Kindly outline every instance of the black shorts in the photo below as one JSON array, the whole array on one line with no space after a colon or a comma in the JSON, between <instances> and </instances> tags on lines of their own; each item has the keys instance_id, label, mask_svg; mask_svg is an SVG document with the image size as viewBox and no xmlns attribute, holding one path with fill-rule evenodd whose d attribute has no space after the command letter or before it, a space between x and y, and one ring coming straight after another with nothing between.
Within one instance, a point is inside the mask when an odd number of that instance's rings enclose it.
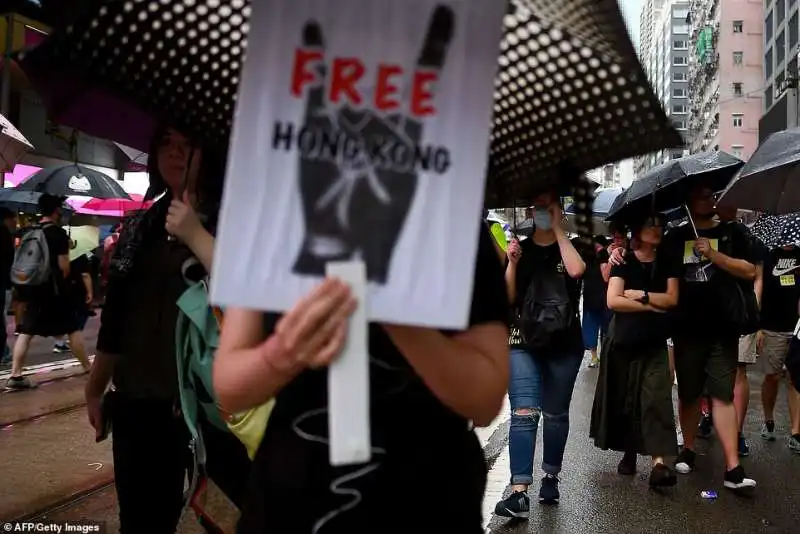
<instances>
[{"instance_id":1,"label":"black shorts","mask_svg":"<svg viewBox=\"0 0 800 534\"><path fill-rule=\"evenodd\" d=\"M33 297L25 303L24 310L18 329L19 334L46 337L56 337L66 335L80 330L77 323L77 315L70 299L65 297L52 295Z\"/></svg>"},{"instance_id":2,"label":"black shorts","mask_svg":"<svg viewBox=\"0 0 800 534\"><path fill-rule=\"evenodd\" d=\"M679 398L686 403L696 402L701 396L706 395L724 402L732 402L736 372L738 363L738 335L728 336L699 337L677 336L673 337L674 347L674 361L678 385Z\"/></svg>"}]
</instances>

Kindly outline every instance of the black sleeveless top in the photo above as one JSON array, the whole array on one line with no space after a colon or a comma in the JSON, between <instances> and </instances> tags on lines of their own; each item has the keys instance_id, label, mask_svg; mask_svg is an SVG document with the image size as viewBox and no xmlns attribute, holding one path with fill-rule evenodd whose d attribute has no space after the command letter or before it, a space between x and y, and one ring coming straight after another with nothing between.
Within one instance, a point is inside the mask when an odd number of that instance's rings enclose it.
<instances>
[{"instance_id":1,"label":"black sleeveless top","mask_svg":"<svg viewBox=\"0 0 800 534\"><path fill-rule=\"evenodd\" d=\"M461 533L482 532L481 509L486 473L483 451L467 420L447 408L431 392L396 348L380 325L370 326L370 371L372 462L363 465L335 467L329 465L327 439L327 370L305 371L280 392L263 441L254 461L252 483L238 529L239 534L269 533L412 532L420 529L420 512L433 505L458 512L438 515L448 531ZM505 322L508 308L502 268L488 232L482 224L469 324ZM265 318L268 334L272 332L279 316L268 314ZM432 526L428 517L423 522L427 531Z\"/></svg>"}]
</instances>

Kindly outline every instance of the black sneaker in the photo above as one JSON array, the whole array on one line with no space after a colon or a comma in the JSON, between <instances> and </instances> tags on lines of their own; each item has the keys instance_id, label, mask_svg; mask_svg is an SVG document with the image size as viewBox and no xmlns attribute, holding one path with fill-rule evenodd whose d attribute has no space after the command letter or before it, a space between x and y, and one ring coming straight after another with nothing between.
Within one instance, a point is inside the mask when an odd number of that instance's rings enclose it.
<instances>
[{"instance_id":1,"label":"black sneaker","mask_svg":"<svg viewBox=\"0 0 800 534\"><path fill-rule=\"evenodd\" d=\"M744 457L749 456L749 447L745 438L743 434L739 434L738 443L738 453L740 457Z\"/></svg>"},{"instance_id":2,"label":"black sneaker","mask_svg":"<svg viewBox=\"0 0 800 534\"><path fill-rule=\"evenodd\" d=\"M736 491L744 491L751 490L757 486L756 481L746 477L743 467L740 465L733 469L726 471L724 477L724 486L729 489Z\"/></svg>"},{"instance_id":3,"label":"black sneaker","mask_svg":"<svg viewBox=\"0 0 800 534\"><path fill-rule=\"evenodd\" d=\"M56 353L66 353L71 351L71 350L68 344L64 343L56 343L53 348L53 352Z\"/></svg>"},{"instance_id":4,"label":"black sneaker","mask_svg":"<svg viewBox=\"0 0 800 534\"><path fill-rule=\"evenodd\" d=\"M530 499L527 492L518 491L514 492L505 499L497 503L495 509L495 515L502 517L515 518L528 518L530 514Z\"/></svg>"},{"instance_id":5,"label":"black sneaker","mask_svg":"<svg viewBox=\"0 0 800 534\"><path fill-rule=\"evenodd\" d=\"M669 487L677 485L677 477L674 470L667 465L659 463L652 468L649 478L649 487Z\"/></svg>"},{"instance_id":6,"label":"black sneaker","mask_svg":"<svg viewBox=\"0 0 800 534\"><path fill-rule=\"evenodd\" d=\"M617 470L618 474L626 476L634 475L636 473L637 455L634 453L625 453L623 457L620 461L618 465Z\"/></svg>"},{"instance_id":7,"label":"black sneaker","mask_svg":"<svg viewBox=\"0 0 800 534\"><path fill-rule=\"evenodd\" d=\"M559 480L556 476L548 474L542 480L539 495L539 503L549 505L559 503L560 495L558 487Z\"/></svg>"},{"instance_id":8,"label":"black sneaker","mask_svg":"<svg viewBox=\"0 0 800 534\"><path fill-rule=\"evenodd\" d=\"M21 390L30 389L34 387L28 378L23 376L13 376L8 379L6 384L6 388L12 390Z\"/></svg>"},{"instance_id":9,"label":"black sneaker","mask_svg":"<svg viewBox=\"0 0 800 534\"><path fill-rule=\"evenodd\" d=\"M697 437L703 439L710 439L712 435L713 429L713 416L709 413L704 413L698 427Z\"/></svg>"},{"instance_id":10,"label":"black sneaker","mask_svg":"<svg viewBox=\"0 0 800 534\"><path fill-rule=\"evenodd\" d=\"M767 420L763 425L761 431L761 437L766 441L776 441L775 432L775 422L772 420Z\"/></svg>"},{"instance_id":11,"label":"black sneaker","mask_svg":"<svg viewBox=\"0 0 800 534\"><path fill-rule=\"evenodd\" d=\"M696 456L695 452L687 448L683 448L676 459L675 466L676 471L682 474L689 474L694 470L695 466Z\"/></svg>"}]
</instances>

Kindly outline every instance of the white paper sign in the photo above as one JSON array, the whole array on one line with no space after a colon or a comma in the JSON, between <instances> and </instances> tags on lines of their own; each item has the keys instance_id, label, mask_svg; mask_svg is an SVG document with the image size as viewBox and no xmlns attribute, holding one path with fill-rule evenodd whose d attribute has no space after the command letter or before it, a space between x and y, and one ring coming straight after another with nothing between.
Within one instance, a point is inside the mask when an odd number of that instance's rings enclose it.
<instances>
[{"instance_id":1,"label":"white paper sign","mask_svg":"<svg viewBox=\"0 0 800 534\"><path fill-rule=\"evenodd\" d=\"M247 54L241 80L215 258L212 297L216 303L272 311L288 310L317 283L329 261L364 260L370 285L369 320L455 329L467 325L478 231L481 216L495 78L505 3L494 0L403 0L253 0Z\"/></svg>"}]
</instances>

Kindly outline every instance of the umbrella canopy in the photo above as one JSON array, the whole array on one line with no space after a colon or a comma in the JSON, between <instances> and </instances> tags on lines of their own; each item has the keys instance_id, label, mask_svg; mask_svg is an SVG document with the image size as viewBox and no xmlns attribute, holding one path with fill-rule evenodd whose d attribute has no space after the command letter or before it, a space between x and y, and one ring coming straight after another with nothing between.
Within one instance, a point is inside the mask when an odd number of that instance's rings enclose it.
<instances>
[{"instance_id":1,"label":"umbrella canopy","mask_svg":"<svg viewBox=\"0 0 800 534\"><path fill-rule=\"evenodd\" d=\"M76 164L63 165L44 168L34 174L17 186L16 190L25 191L35 191L41 193L47 193L58 196L83 196L107 199L111 198L130 199L120 183L104 173Z\"/></svg>"},{"instance_id":2,"label":"umbrella canopy","mask_svg":"<svg viewBox=\"0 0 800 534\"><path fill-rule=\"evenodd\" d=\"M693 183L702 180L709 184L713 191L719 191L744 164L742 160L723 151L710 151L697 153L667 162L654 168L632 184L617 200L608 215L608 219L623 219L631 215L647 210L663 212L677 207L686 202L689 189Z\"/></svg>"},{"instance_id":3,"label":"umbrella canopy","mask_svg":"<svg viewBox=\"0 0 800 534\"><path fill-rule=\"evenodd\" d=\"M8 188L4 189L0 189L0 206L7 208L13 211L31 214L35 214L39 212L39 207L38 203L42 193L31 191L21 191L14 188ZM62 208L64 215L68 216L72 213L72 209L66 204Z\"/></svg>"},{"instance_id":4,"label":"umbrella canopy","mask_svg":"<svg viewBox=\"0 0 800 534\"><path fill-rule=\"evenodd\" d=\"M592 212L595 217L607 217L616 200L624 191L622 188L608 188L595 190L594 201L592 208ZM576 212L576 208L574 204L570 204L564 211L568 214L573 214Z\"/></svg>"},{"instance_id":5,"label":"umbrella canopy","mask_svg":"<svg viewBox=\"0 0 800 534\"><path fill-rule=\"evenodd\" d=\"M789 245L800 245L800 212L796 212L779 215L766 215L759 218L753 225L751 229L753 235L759 239L767 248L776 248Z\"/></svg>"},{"instance_id":6,"label":"umbrella canopy","mask_svg":"<svg viewBox=\"0 0 800 534\"><path fill-rule=\"evenodd\" d=\"M63 228L69 235L71 242L69 254L69 260L72 261L81 256L89 253L100 246L99 241L100 230L94 226L67 226Z\"/></svg>"},{"instance_id":7,"label":"umbrella canopy","mask_svg":"<svg viewBox=\"0 0 800 534\"><path fill-rule=\"evenodd\" d=\"M149 208L154 201L145 201L143 195L131 194L131 199L102 199L92 198L81 206L77 211L81 213L93 214L123 217L126 213Z\"/></svg>"},{"instance_id":8,"label":"umbrella canopy","mask_svg":"<svg viewBox=\"0 0 800 534\"><path fill-rule=\"evenodd\" d=\"M27 151L33 149L33 145L17 130L5 116L0 115L0 173L12 172L20 156Z\"/></svg>"},{"instance_id":9,"label":"umbrella canopy","mask_svg":"<svg viewBox=\"0 0 800 534\"><path fill-rule=\"evenodd\" d=\"M800 210L800 180L797 179L800 161L800 127L771 134L758 148L741 170L729 183L719 200L719 204L733 207L777 214L794 212Z\"/></svg>"},{"instance_id":10,"label":"umbrella canopy","mask_svg":"<svg viewBox=\"0 0 800 534\"><path fill-rule=\"evenodd\" d=\"M544 0L511 0L505 20L505 34L501 43L490 146L486 206L509 206L515 201L530 201L544 189L562 186L575 179L573 171L583 171L611 162L681 144L682 140L669 122L638 61L616 2L575 0L560 6ZM112 139L146 152L156 122L153 117L163 117L188 134L217 146L227 146L249 28L259 22L250 19L251 5L247 0L221 0L217 2L167 2L163 1L117 2L85 0L66 26L55 29L45 43L21 57L23 67L54 119L93 135Z\"/></svg>"}]
</instances>

